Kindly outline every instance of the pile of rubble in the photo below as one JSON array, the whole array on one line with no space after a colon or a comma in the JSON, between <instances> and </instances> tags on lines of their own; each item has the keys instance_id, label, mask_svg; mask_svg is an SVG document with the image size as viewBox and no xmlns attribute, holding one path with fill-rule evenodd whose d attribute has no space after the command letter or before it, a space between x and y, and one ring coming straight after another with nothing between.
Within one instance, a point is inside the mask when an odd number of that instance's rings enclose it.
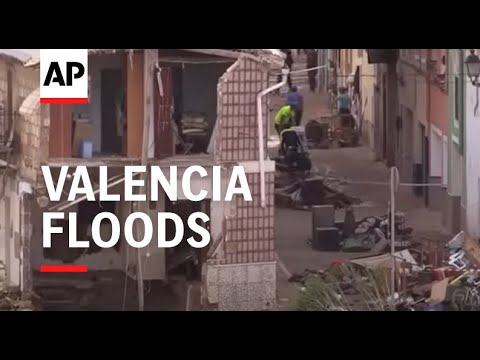
<instances>
[{"instance_id":1,"label":"pile of rubble","mask_svg":"<svg viewBox=\"0 0 480 360\"><path fill-rule=\"evenodd\" d=\"M342 183L339 181L333 181L326 177L315 175L311 173L307 175L294 173L278 173L276 177L275 186L275 203L280 206L296 208L297 209L307 209L312 206L321 205L331 205L338 209L360 203L358 199L347 195L343 192Z\"/></svg>"},{"instance_id":2,"label":"pile of rubble","mask_svg":"<svg viewBox=\"0 0 480 360\"><path fill-rule=\"evenodd\" d=\"M480 264L480 247L477 241L466 237L463 232L456 236L443 247L444 259L440 264L434 264L426 251L421 249L417 250L407 249L395 252L393 255L389 253L352 259L344 262L336 262L326 269L321 271L306 270L303 274L294 274L290 281L298 284L301 290L298 306L299 310L331 311L336 310L350 311L356 310L407 311L480 311L480 274L477 268ZM392 270L395 278L394 292L391 288Z\"/></svg>"},{"instance_id":3,"label":"pile of rubble","mask_svg":"<svg viewBox=\"0 0 480 360\"><path fill-rule=\"evenodd\" d=\"M335 207L323 205L312 208L312 238L307 240L314 250L321 251L365 252L382 253L391 249L390 233L391 229L391 220L389 212L382 216L369 216L357 221L353 211L353 207L348 207L345 211L345 216L343 221L336 221L335 216ZM414 241L412 228L406 226L406 215L398 210L395 215L395 233L394 246L396 250L401 250L418 246Z\"/></svg>"},{"instance_id":4,"label":"pile of rubble","mask_svg":"<svg viewBox=\"0 0 480 360\"><path fill-rule=\"evenodd\" d=\"M34 306L31 301L22 300L18 292L11 292L6 285L5 279L3 276L0 280L0 311L30 311L34 310ZM0 261L0 268L4 269L4 265Z\"/></svg>"}]
</instances>

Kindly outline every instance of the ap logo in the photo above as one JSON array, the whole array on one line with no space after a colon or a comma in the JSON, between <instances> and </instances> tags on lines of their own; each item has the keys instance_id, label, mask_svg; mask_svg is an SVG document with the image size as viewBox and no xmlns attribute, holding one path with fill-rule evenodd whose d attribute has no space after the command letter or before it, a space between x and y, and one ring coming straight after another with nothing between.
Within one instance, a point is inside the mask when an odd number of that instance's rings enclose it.
<instances>
[{"instance_id":1,"label":"ap logo","mask_svg":"<svg viewBox=\"0 0 480 360\"><path fill-rule=\"evenodd\" d=\"M40 49L40 102L44 104L84 104L88 103L88 90L89 86L88 77L88 49Z\"/></svg>"}]
</instances>

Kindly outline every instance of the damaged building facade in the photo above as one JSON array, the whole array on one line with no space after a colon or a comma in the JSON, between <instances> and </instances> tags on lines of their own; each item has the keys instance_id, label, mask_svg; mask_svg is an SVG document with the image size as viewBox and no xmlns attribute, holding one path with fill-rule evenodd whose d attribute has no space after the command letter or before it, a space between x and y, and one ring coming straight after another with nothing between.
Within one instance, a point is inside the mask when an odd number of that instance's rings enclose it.
<instances>
[{"instance_id":1,"label":"damaged building facade","mask_svg":"<svg viewBox=\"0 0 480 360\"><path fill-rule=\"evenodd\" d=\"M190 259L196 276L202 279L202 301L205 306L213 306L221 310L267 309L274 306L276 298L276 267L274 245L274 162L264 156L268 131L267 98L258 96L268 85L268 73L283 67L283 55L275 50L227 49L89 49L89 103L82 105L39 105L38 60L28 62L23 70L36 75L35 84L18 107L21 119L16 131L20 137L16 160L10 163L18 168L8 175L16 185L11 187L10 205L4 201L3 206L10 209L9 218L16 217L25 233L21 242L23 266L18 267L24 293L32 289L32 272L38 271L41 265L66 264L80 264L89 266L89 271L119 270L134 278L138 275L137 264L142 264L142 280L168 280L169 273ZM83 240L91 239L91 223L97 213L107 211L115 213L121 222L139 205L123 201L110 203L88 202L81 197L72 202L65 200L72 180L67 180L64 189L65 199L54 203L49 201L40 165L49 165L55 181L62 166L69 165L71 176L76 166L82 165L88 168L94 188L98 188L98 166L109 166L109 191L120 194L123 187L123 166L139 165L146 161L146 165L159 165L167 175L169 166L178 166L180 180L183 169L196 164L207 169L209 177L193 177L192 189L212 189L212 166L222 165L225 192L232 166L240 165L244 167L252 194L253 202L245 202L241 196L228 203L211 201L211 190L205 201L192 203L181 193L178 201L172 202L166 197L156 202L147 202L141 211L150 213L156 238L156 213L164 211L175 212L186 221L191 213L199 211L207 213L211 220L205 224L213 239L207 249L194 250L185 242L173 249L162 249L155 246L140 250L140 263L133 249L127 246L123 235L114 249L102 249L92 246L88 249L68 249L68 222L58 221L56 225L64 228L63 234L54 235L51 249L42 249L42 212L77 212L77 239ZM103 238L108 238L111 227L103 222L101 232ZM13 247L16 238L5 236L6 243ZM174 235L167 225L167 238ZM20 204L18 209L12 206L13 201ZM258 113L258 100L263 113ZM185 239L192 235L186 232Z\"/></svg>"},{"instance_id":2,"label":"damaged building facade","mask_svg":"<svg viewBox=\"0 0 480 360\"><path fill-rule=\"evenodd\" d=\"M29 272L30 266L23 260L28 254L24 246L29 241L31 234L29 207L32 173L27 170L31 167L29 153L27 144L38 140L32 135L38 131L39 127L30 126L24 122L19 110L29 94L38 87L39 70L25 68L23 64L27 58L10 50L1 49L0 54L0 258L1 270L0 277L7 287L22 290L24 289L24 279L28 282L29 276L23 276L24 272Z\"/></svg>"}]
</instances>

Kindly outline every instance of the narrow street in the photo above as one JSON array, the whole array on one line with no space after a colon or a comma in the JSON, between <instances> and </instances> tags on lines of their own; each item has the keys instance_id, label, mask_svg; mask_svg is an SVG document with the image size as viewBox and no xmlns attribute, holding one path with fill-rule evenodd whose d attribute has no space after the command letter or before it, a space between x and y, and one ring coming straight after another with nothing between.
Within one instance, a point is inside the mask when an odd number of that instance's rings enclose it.
<instances>
[{"instance_id":1,"label":"narrow street","mask_svg":"<svg viewBox=\"0 0 480 360\"><path fill-rule=\"evenodd\" d=\"M480 72L480 49L21 49L0 49L0 209L0 267L2 271L0 305L1 310L66 311L286 311L480 311L480 166L478 97ZM400 180L392 206L391 169L385 164L394 164Z\"/></svg>"},{"instance_id":2,"label":"narrow street","mask_svg":"<svg viewBox=\"0 0 480 360\"><path fill-rule=\"evenodd\" d=\"M345 192L361 199L363 203L354 207L355 217L359 219L371 215L375 216L387 214L390 195L389 184L390 171L383 163L374 161L373 154L369 148L362 145L358 147L320 150L310 150L313 164L321 174L327 173L331 176L350 180L354 182L383 182L387 185L353 184L346 184ZM311 212L281 208L277 208L275 221L276 227L276 246L278 258L278 293L280 309L289 309L293 306L297 290L296 285L287 281L291 274L300 273L307 269L320 269L329 265L333 260L365 255L369 253L320 252L313 250L307 241L311 236ZM445 239L449 236L442 227L440 212L432 211L426 208L422 201L415 197L411 188L401 187L398 194L397 201L398 210L406 213L408 226L413 227L416 239ZM302 87L301 92L304 96L305 106L303 124L322 115L330 113L325 94L313 93L309 92L308 88ZM278 96L272 101L273 115L284 100L284 96ZM344 216L344 210L337 210L336 217L340 221ZM270 149L273 155L275 149Z\"/></svg>"}]
</instances>

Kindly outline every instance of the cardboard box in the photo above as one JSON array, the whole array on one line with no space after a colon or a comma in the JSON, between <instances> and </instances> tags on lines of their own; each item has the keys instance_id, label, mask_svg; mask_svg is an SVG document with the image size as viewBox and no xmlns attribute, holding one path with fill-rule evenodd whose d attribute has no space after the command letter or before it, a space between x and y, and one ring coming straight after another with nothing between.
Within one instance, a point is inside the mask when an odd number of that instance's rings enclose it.
<instances>
[{"instance_id":1,"label":"cardboard box","mask_svg":"<svg viewBox=\"0 0 480 360\"><path fill-rule=\"evenodd\" d=\"M74 134L72 146L72 157L80 157L81 153L81 147L82 141L88 140L93 142L93 140L95 129L93 125L90 120L86 119L79 119L75 121Z\"/></svg>"}]
</instances>

